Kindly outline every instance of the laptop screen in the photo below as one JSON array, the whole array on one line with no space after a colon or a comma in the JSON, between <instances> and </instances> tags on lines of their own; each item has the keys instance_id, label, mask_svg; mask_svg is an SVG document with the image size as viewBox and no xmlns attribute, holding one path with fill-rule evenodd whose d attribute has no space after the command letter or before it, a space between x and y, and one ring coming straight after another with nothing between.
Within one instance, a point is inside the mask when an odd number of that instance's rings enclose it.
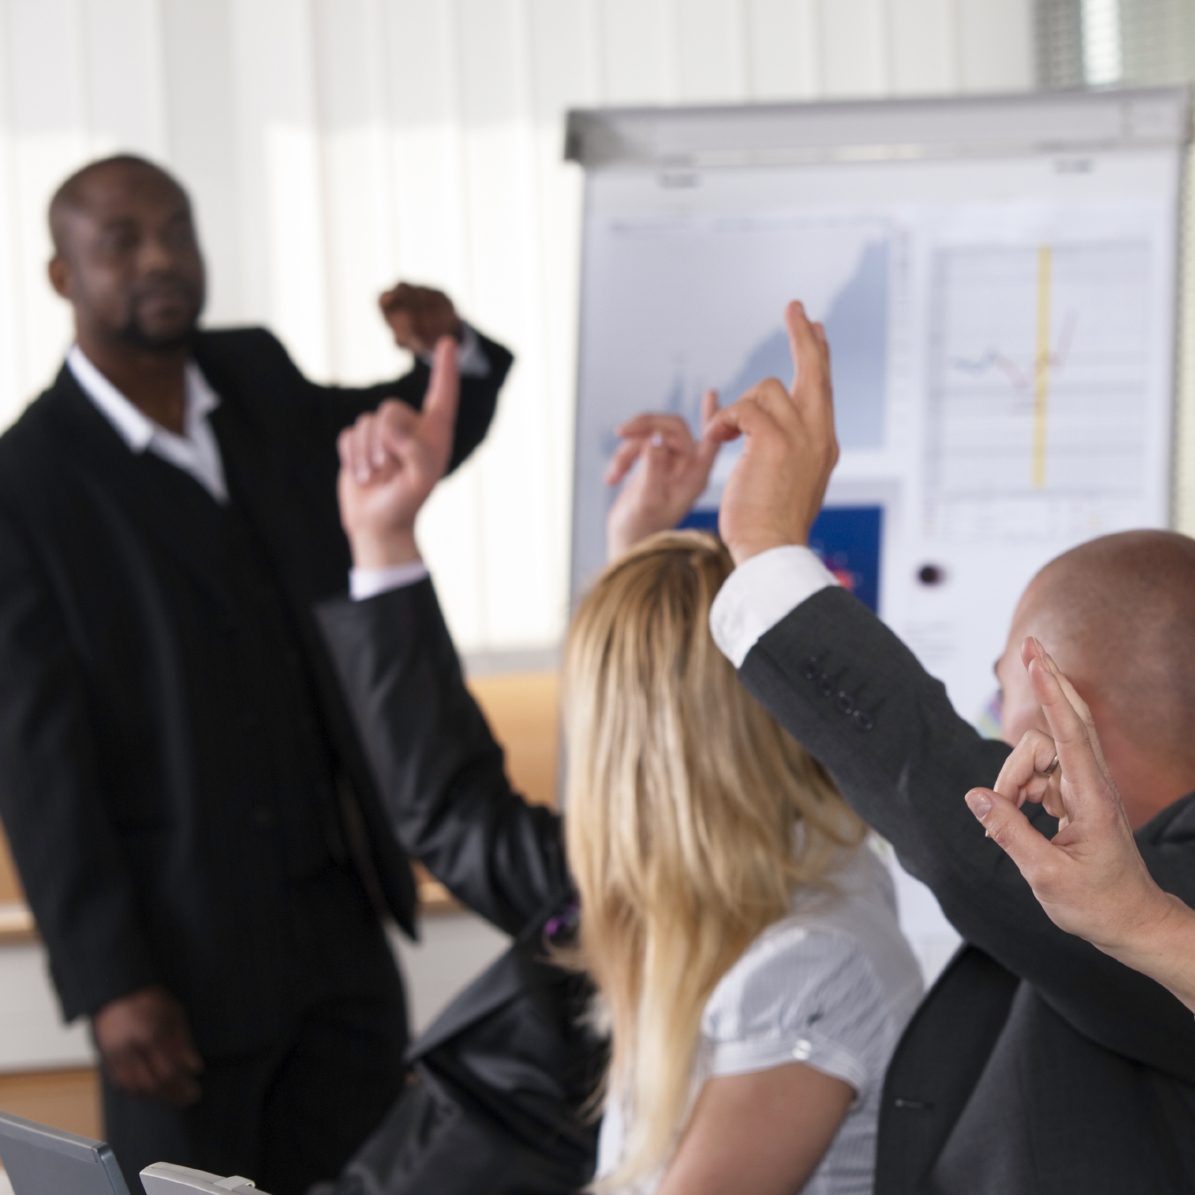
<instances>
[{"instance_id":1,"label":"laptop screen","mask_svg":"<svg viewBox=\"0 0 1195 1195\"><path fill-rule=\"evenodd\" d=\"M0 1112L0 1157L15 1195L130 1195L112 1150L106 1144Z\"/></svg>"}]
</instances>

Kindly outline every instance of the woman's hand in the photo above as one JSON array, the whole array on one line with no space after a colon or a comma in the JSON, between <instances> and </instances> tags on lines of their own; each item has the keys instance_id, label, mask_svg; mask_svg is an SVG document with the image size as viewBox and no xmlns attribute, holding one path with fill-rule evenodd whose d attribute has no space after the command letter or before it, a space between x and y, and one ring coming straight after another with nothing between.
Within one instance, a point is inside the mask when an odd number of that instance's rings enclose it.
<instances>
[{"instance_id":1,"label":"woman's hand","mask_svg":"<svg viewBox=\"0 0 1195 1195\"><path fill-rule=\"evenodd\" d=\"M695 439L683 417L667 414L642 414L617 428L622 443L611 460L605 475L606 484L615 485L631 474L613 503L607 518L607 560L615 559L640 540L653 533L675 527L705 489L719 445L709 438ZM703 432L718 411L717 393L711 390L703 396L701 416Z\"/></svg>"}]
</instances>

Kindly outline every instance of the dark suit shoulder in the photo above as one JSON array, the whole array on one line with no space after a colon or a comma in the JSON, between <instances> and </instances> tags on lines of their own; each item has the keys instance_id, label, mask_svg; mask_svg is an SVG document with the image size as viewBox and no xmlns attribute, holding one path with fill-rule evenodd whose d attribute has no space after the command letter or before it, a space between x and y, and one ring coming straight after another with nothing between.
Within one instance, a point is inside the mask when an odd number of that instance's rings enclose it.
<instances>
[{"instance_id":1,"label":"dark suit shoulder","mask_svg":"<svg viewBox=\"0 0 1195 1195\"><path fill-rule=\"evenodd\" d=\"M205 374L230 372L239 375L248 370L282 371L300 377L300 372L280 340L265 327L252 326L203 330L195 343L194 357Z\"/></svg>"},{"instance_id":2,"label":"dark suit shoulder","mask_svg":"<svg viewBox=\"0 0 1195 1195\"><path fill-rule=\"evenodd\" d=\"M1195 839L1195 793L1189 793L1166 807L1137 831L1137 837L1140 844L1160 843L1173 844Z\"/></svg>"},{"instance_id":3,"label":"dark suit shoulder","mask_svg":"<svg viewBox=\"0 0 1195 1195\"><path fill-rule=\"evenodd\" d=\"M270 330L262 326L245 326L204 329L199 333L196 345L196 355L208 352L219 353L253 351L273 352L286 355L286 351L281 342Z\"/></svg>"},{"instance_id":4,"label":"dark suit shoulder","mask_svg":"<svg viewBox=\"0 0 1195 1195\"><path fill-rule=\"evenodd\" d=\"M65 401L70 390L78 387L64 365L54 383L29 403L14 422L0 435L0 482L15 484L39 473L39 463L61 438L54 427L54 410Z\"/></svg>"},{"instance_id":5,"label":"dark suit shoulder","mask_svg":"<svg viewBox=\"0 0 1195 1195\"><path fill-rule=\"evenodd\" d=\"M284 427L292 432L300 431L295 422L307 427L315 414L315 387L298 368L279 339L264 327L209 329L201 332L194 346L193 358L222 401L251 420L260 431L275 437Z\"/></svg>"}]
</instances>

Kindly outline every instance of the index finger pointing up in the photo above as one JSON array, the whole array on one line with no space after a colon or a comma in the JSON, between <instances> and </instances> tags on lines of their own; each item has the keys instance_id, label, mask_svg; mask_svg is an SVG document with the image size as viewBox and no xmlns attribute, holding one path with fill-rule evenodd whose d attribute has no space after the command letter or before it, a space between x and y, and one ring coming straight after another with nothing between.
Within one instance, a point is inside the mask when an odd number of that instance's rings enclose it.
<instances>
[{"instance_id":1,"label":"index finger pointing up","mask_svg":"<svg viewBox=\"0 0 1195 1195\"><path fill-rule=\"evenodd\" d=\"M456 344L451 336L443 336L436 342L428 388L423 406L424 418L431 423L441 425L450 433L455 424L459 398L459 381Z\"/></svg>"},{"instance_id":2,"label":"index finger pointing up","mask_svg":"<svg viewBox=\"0 0 1195 1195\"><path fill-rule=\"evenodd\" d=\"M785 318L794 367L794 375L790 393L795 407L806 426L820 436L832 433L834 422L832 391L829 372L829 348L823 329L809 320L801 303L791 302L786 309Z\"/></svg>"},{"instance_id":3,"label":"index finger pointing up","mask_svg":"<svg viewBox=\"0 0 1195 1195\"><path fill-rule=\"evenodd\" d=\"M801 384L820 372L822 351L820 342L813 324L808 318L802 303L793 300L785 309L785 318L794 370L791 390L795 393Z\"/></svg>"},{"instance_id":4,"label":"index finger pointing up","mask_svg":"<svg viewBox=\"0 0 1195 1195\"><path fill-rule=\"evenodd\" d=\"M804 363L809 354L808 344L802 331L809 325L804 312L803 304L794 300L786 306L784 316L788 337L793 370L791 389L795 391L802 374Z\"/></svg>"}]
</instances>

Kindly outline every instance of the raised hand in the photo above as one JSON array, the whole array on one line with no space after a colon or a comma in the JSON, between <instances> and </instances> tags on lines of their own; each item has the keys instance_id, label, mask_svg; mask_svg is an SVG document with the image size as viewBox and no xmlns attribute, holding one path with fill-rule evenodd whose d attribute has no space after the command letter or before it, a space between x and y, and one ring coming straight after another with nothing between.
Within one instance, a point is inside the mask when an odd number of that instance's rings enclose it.
<instances>
[{"instance_id":1,"label":"raised hand","mask_svg":"<svg viewBox=\"0 0 1195 1195\"><path fill-rule=\"evenodd\" d=\"M459 393L455 343L446 336L437 341L428 391L421 411L395 399L381 404L376 411L362 416L339 436L338 447L341 465L338 483L341 520L350 542L355 567L386 567L419 559L413 531L417 514L446 469L450 458Z\"/></svg>"},{"instance_id":2,"label":"raised hand","mask_svg":"<svg viewBox=\"0 0 1195 1195\"><path fill-rule=\"evenodd\" d=\"M418 354L426 354L432 352L436 343L445 336L460 340L461 322L452 302L443 292L430 287L400 282L379 296L379 306L398 346Z\"/></svg>"},{"instance_id":3,"label":"raised hand","mask_svg":"<svg viewBox=\"0 0 1195 1195\"><path fill-rule=\"evenodd\" d=\"M747 442L722 495L719 529L737 564L775 546L807 543L809 532L821 506L839 451L835 434L829 349L822 325L809 321L801 304L793 301L784 312L794 367L794 378L788 389L776 378L764 380L716 416L705 434L720 444L743 435Z\"/></svg>"},{"instance_id":4,"label":"raised hand","mask_svg":"<svg viewBox=\"0 0 1195 1195\"><path fill-rule=\"evenodd\" d=\"M666 414L642 414L616 429L622 441L610 462L605 475L606 484L617 485L630 473L607 515L607 558L611 561L647 535L676 526L706 487L719 444L709 437L695 439L683 417ZM717 392L708 390L702 400L701 419L704 430L718 411ZM637 462L641 466L632 473Z\"/></svg>"},{"instance_id":5,"label":"raised hand","mask_svg":"<svg viewBox=\"0 0 1195 1195\"><path fill-rule=\"evenodd\" d=\"M1037 639L1029 638L1022 647L1022 658L1049 728L1049 735L1033 730L1024 735L1006 761L992 789L976 789L966 794L967 804L983 824L989 836L1008 854L1029 884L1048 916L1062 929L1079 935L1111 953L1130 941L1164 909L1169 899L1156 887L1141 858L1115 784L1104 760L1089 710ZM1059 819L1059 830L1051 840L1038 831L1020 810L1025 800L1041 803Z\"/></svg>"}]
</instances>

